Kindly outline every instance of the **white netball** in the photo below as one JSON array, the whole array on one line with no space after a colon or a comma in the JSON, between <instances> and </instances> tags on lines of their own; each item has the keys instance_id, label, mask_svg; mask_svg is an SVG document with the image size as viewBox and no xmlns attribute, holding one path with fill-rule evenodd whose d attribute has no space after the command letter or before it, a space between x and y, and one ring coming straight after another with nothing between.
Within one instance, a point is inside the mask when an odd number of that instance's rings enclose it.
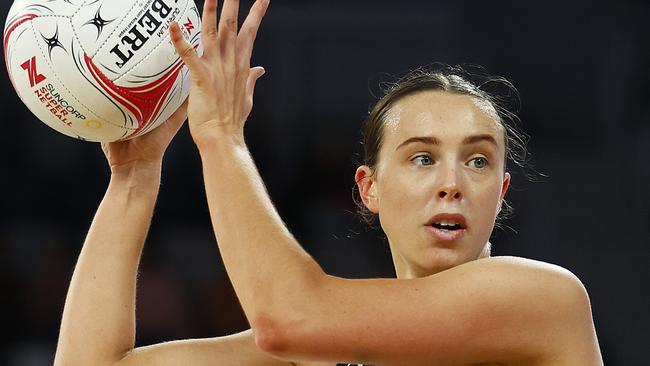
<instances>
[{"instance_id":1,"label":"white netball","mask_svg":"<svg viewBox=\"0 0 650 366\"><path fill-rule=\"evenodd\" d=\"M5 61L9 76L18 95L33 114L50 127L68 136L87 141L106 142L129 139L147 133L165 121L182 103L188 95L190 86L189 73L172 45L168 29L171 21L177 21L187 39L202 55L200 14L193 0L17 0L12 5L5 25L4 36Z\"/></svg>"}]
</instances>

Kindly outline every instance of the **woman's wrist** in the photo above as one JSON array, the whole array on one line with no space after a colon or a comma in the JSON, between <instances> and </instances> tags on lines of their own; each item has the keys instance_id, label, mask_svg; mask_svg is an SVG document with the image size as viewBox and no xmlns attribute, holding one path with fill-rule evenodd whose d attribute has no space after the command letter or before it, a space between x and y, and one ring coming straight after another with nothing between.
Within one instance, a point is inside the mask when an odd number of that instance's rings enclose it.
<instances>
[{"instance_id":1,"label":"woman's wrist","mask_svg":"<svg viewBox=\"0 0 650 366\"><path fill-rule=\"evenodd\" d=\"M230 150L234 149L238 150L247 148L244 140L243 132L239 133L235 133L218 130L214 130L200 136L192 136L202 158L211 153L212 152L216 152L221 154L226 153Z\"/></svg>"},{"instance_id":2,"label":"woman's wrist","mask_svg":"<svg viewBox=\"0 0 650 366\"><path fill-rule=\"evenodd\" d=\"M160 183L162 162L148 162L136 161L116 167L111 167L111 173L110 186L123 188L134 189L145 192L147 191L157 193Z\"/></svg>"}]
</instances>

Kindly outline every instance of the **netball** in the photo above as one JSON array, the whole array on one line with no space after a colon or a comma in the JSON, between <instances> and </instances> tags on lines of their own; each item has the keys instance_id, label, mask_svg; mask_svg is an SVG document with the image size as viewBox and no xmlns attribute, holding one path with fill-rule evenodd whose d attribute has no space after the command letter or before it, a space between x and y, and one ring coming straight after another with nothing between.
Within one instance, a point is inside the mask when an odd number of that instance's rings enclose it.
<instances>
[{"instance_id":1,"label":"netball","mask_svg":"<svg viewBox=\"0 0 650 366\"><path fill-rule=\"evenodd\" d=\"M179 22L184 38L202 54L200 13L193 0L57 0L45 2L38 0L18 0L13 3L5 24L4 45L6 67L13 86L20 98L33 114L44 123L62 134L85 141L106 142L130 139L146 133L163 123L185 100L189 92L189 74L170 41L169 24L173 21Z\"/></svg>"}]
</instances>

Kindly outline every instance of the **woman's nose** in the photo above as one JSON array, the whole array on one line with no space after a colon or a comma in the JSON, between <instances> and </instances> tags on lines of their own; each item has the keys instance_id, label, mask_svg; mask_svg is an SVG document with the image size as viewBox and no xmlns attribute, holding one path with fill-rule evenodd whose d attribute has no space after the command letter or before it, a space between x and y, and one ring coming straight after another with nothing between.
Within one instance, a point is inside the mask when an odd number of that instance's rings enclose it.
<instances>
[{"instance_id":1,"label":"woman's nose","mask_svg":"<svg viewBox=\"0 0 650 366\"><path fill-rule=\"evenodd\" d=\"M455 167L448 167L445 171L443 175L443 179L440 183L437 194L440 199L459 200L461 199L463 195L460 186L460 177L456 174L458 173Z\"/></svg>"},{"instance_id":2,"label":"woman's nose","mask_svg":"<svg viewBox=\"0 0 650 366\"><path fill-rule=\"evenodd\" d=\"M451 199L458 200L462 198L462 194L460 190L458 189L456 185L452 186L449 186L441 188L438 193L439 198L444 199L446 198Z\"/></svg>"}]
</instances>

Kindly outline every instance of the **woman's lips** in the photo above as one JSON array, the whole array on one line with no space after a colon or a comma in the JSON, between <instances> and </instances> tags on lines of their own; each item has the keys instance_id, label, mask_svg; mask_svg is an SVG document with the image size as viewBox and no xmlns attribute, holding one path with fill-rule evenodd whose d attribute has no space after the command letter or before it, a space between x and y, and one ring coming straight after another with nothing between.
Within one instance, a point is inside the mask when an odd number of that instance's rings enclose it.
<instances>
[{"instance_id":1,"label":"woman's lips","mask_svg":"<svg viewBox=\"0 0 650 366\"><path fill-rule=\"evenodd\" d=\"M434 216L428 220L426 225L433 225L439 222L444 221L451 221L456 223L462 227L463 229L467 228L467 223L466 219L462 214L454 213L442 213Z\"/></svg>"},{"instance_id":2,"label":"woman's lips","mask_svg":"<svg viewBox=\"0 0 650 366\"><path fill-rule=\"evenodd\" d=\"M436 227L432 226L426 226L425 228L437 241L446 242L452 242L459 239L466 231L466 229L450 230L440 229Z\"/></svg>"},{"instance_id":3,"label":"woman's lips","mask_svg":"<svg viewBox=\"0 0 650 366\"><path fill-rule=\"evenodd\" d=\"M425 225L425 229L439 242L452 242L457 240L464 235L467 229L467 220L462 214L456 213L440 213L429 219ZM451 228L455 227L458 229L452 230ZM444 229L445 226L451 229Z\"/></svg>"}]
</instances>

